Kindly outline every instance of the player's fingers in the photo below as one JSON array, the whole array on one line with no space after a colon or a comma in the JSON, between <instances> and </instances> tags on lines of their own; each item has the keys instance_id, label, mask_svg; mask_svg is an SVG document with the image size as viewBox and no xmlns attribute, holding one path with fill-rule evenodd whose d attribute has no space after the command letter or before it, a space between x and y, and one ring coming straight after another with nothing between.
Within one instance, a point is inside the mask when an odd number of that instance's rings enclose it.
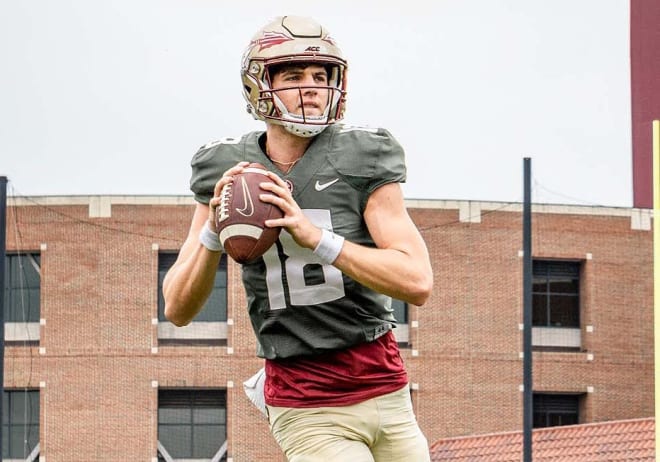
<instances>
[{"instance_id":1,"label":"player's fingers","mask_svg":"<svg viewBox=\"0 0 660 462\"><path fill-rule=\"evenodd\" d=\"M216 198L221 195L221 191L225 184L227 184L230 180L226 177L224 176L215 184L214 189L214 198Z\"/></svg>"},{"instance_id":2,"label":"player's fingers","mask_svg":"<svg viewBox=\"0 0 660 462\"><path fill-rule=\"evenodd\" d=\"M222 177L216 183L214 187L214 196L220 196L223 187L227 184L233 181L233 177L238 174L242 172L247 165L249 165L249 162L245 161L240 162L223 173Z\"/></svg>"},{"instance_id":3,"label":"player's fingers","mask_svg":"<svg viewBox=\"0 0 660 462\"><path fill-rule=\"evenodd\" d=\"M282 184L277 184L270 182L260 182L260 187L265 190L271 192L275 195L284 199L293 199L290 191L285 182L280 183Z\"/></svg>"},{"instance_id":4,"label":"player's fingers","mask_svg":"<svg viewBox=\"0 0 660 462\"><path fill-rule=\"evenodd\" d=\"M266 174L269 178L273 180L277 185L288 190L288 188L286 182L279 176L275 173L271 171L267 171Z\"/></svg>"},{"instance_id":5,"label":"player's fingers","mask_svg":"<svg viewBox=\"0 0 660 462\"><path fill-rule=\"evenodd\" d=\"M250 163L246 161L242 161L225 171L222 175L222 176L218 182L218 183L222 181L224 180L222 179L232 178L233 176L238 174L242 172L248 164Z\"/></svg>"},{"instance_id":6,"label":"player's fingers","mask_svg":"<svg viewBox=\"0 0 660 462\"><path fill-rule=\"evenodd\" d=\"M259 199L263 202L269 203L275 205L283 211L285 215L289 214L291 211L291 206L287 200L274 194L263 193L259 195Z\"/></svg>"},{"instance_id":7,"label":"player's fingers","mask_svg":"<svg viewBox=\"0 0 660 462\"><path fill-rule=\"evenodd\" d=\"M284 219L269 219L264 221L264 225L267 227L272 228L281 228L288 229L289 227L287 221Z\"/></svg>"},{"instance_id":8,"label":"player's fingers","mask_svg":"<svg viewBox=\"0 0 660 462\"><path fill-rule=\"evenodd\" d=\"M241 161L234 166L227 170L223 175L224 176L232 176L243 171L246 166L250 163L246 161Z\"/></svg>"},{"instance_id":9,"label":"player's fingers","mask_svg":"<svg viewBox=\"0 0 660 462\"><path fill-rule=\"evenodd\" d=\"M209 207L213 210L220 204L221 198L216 196L212 198L209 203Z\"/></svg>"}]
</instances>

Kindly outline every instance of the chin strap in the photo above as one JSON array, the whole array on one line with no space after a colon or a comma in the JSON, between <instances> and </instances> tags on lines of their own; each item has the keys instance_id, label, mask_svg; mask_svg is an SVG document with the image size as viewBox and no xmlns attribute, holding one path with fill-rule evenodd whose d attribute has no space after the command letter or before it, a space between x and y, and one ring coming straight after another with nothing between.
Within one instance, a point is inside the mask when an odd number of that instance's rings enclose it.
<instances>
[{"instance_id":1,"label":"chin strap","mask_svg":"<svg viewBox=\"0 0 660 462\"><path fill-rule=\"evenodd\" d=\"M289 132L297 136L304 137L312 137L319 134L329 125L327 122L330 109L330 105L327 106L323 114L319 116L315 116L303 117L302 115L292 114L288 112L287 108L274 91L272 95L275 105L282 115L282 119L273 119L274 122L282 125ZM316 122L312 124L304 122L308 120Z\"/></svg>"}]
</instances>

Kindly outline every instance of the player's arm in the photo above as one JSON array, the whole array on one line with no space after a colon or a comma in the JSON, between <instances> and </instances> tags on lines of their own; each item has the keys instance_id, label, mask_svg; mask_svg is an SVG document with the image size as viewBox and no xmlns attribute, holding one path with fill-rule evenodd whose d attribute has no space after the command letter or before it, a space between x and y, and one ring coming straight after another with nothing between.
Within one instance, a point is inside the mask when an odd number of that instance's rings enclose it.
<instances>
[{"instance_id":1,"label":"player's arm","mask_svg":"<svg viewBox=\"0 0 660 462\"><path fill-rule=\"evenodd\" d=\"M433 282L432 270L426 245L407 212L400 185L395 182L380 187L371 194L364 213L364 219L377 248L362 246L345 240L333 265L351 278L376 291L416 305L423 305L431 294ZM299 245L313 250L317 248L322 236L322 231L307 219L291 195L286 185L277 175L269 174L276 184L262 183L262 187L273 192L276 196L262 195L260 199L278 205L285 213L284 218L266 221L269 226L284 226Z\"/></svg>"},{"instance_id":2,"label":"player's arm","mask_svg":"<svg viewBox=\"0 0 660 462\"><path fill-rule=\"evenodd\" d=\"M203 226L208 226L209 216L209 206L198 203L196 207L186 240L181 248L177 259L166 275L163 282L163 293L165 304L165 315L167 319L177 326L187 325L199 312L208 298L212 290L221 253L209 250L200 243L199 236Z\"/></svg>"},{"instance_id":3,"label":"player's arm","mask_svg":"<svg viewBox=\"0 0 660 462\"><path fill-rule=\"evenodd\" d=\"M201 203L197 203L187 236L181 248L177 259L166 275L163 282L163 293L165 304L165 315L167 319L177 326L188 325L204 305L212 290L220 258L222 252L210 250L200 242L200 233L205 226L211 228L214 233L214 210L219 204L221 191L224 186L233 180L233 175L241 171L248 162L241 162L224 173L221 179L215 184L213 197L208 205Z\"/></svg>"},{"instance_id":4,"label":"player's arm","mask_svg":"<svg viewBox=\"0 0 660 462\"><path fill-rule=\"evenodd\" d=\"M432 269L427 249L422 237L406 210L401 188L398 183L391 183L380 187L373 192L368 200L364 216L365 221L377 248L370 248L353 243L346 240L334 264L341 271L362 284L379 292L416 305L421 305L426 302L432 291L433 279Z\"/></svg>"}]
</instances>

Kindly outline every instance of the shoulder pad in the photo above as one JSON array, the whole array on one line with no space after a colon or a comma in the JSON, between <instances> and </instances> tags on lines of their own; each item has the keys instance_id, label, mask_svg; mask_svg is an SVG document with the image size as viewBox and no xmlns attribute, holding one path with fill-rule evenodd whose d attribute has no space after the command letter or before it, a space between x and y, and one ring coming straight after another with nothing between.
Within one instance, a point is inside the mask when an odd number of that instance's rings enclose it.
<instances>
[{"instance_id":1,"label":"shoulder pad","mask_svg":"<svg viewBox=\"0 0 660 462\"><path fill-rule=\"evenodd\" d=\"M405 155L402 147L386 129L339 124L332 127L329 159L335 169L350 183L356 188L370 193L384 184L395 182L404 182L406 177Z\"/></svg>"},{"instance_id":2,"label":"shoulder pad","mask_svg":"<svg viewBox=\"0 0 660 462\"><path fill-rule=\"evenodd\" d=\"M254 141L254 145L258 147L256 140L260 133L253 132L238 138L225 138L207 143L196 152L191 161L192 173L190 181L190 187L197 201L208 204L213 195L215 185L224 172L241 161L247 159L254 147L249 145Z\"/></svg>"}]
</instances>

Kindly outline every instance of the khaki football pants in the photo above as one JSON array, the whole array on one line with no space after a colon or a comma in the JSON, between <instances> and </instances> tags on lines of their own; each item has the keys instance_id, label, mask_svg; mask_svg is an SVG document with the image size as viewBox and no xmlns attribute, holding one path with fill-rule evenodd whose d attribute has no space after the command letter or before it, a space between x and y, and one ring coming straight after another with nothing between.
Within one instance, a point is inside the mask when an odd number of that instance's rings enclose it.
<instances>
[{"instance_id":1,"label":"khaki football pants","mask_svg":"<svg viewBox=\"0 0 660 462\"><path fill-rule=\"evenodd\" d=\"M428 443L416 421L413 411L408 386L398 391L349 406L335 407L303 408L268 407L269 419L272 434L284 452L289 462L430 462Z\"/></svg>"}]
</instances>

